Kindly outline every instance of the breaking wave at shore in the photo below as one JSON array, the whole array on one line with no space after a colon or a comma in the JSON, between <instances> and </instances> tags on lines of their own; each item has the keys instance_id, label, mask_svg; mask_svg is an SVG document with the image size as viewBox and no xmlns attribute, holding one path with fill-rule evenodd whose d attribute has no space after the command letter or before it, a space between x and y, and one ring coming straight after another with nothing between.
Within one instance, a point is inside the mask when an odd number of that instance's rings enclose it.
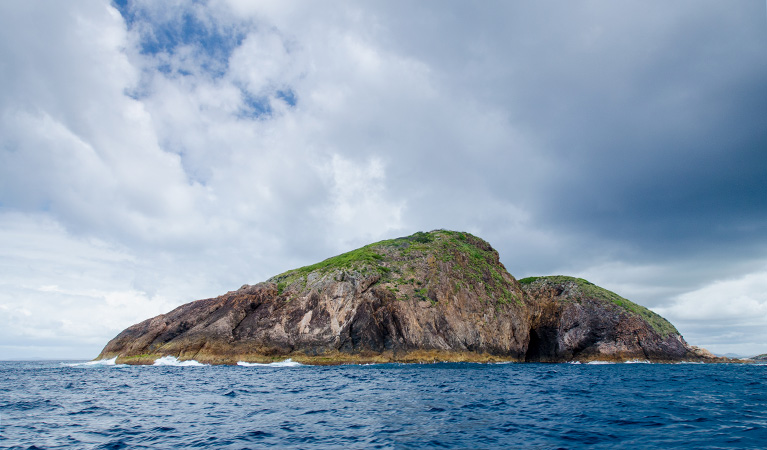
<instances>
[{"instance_id":1,"label":"breaking wave at shore","mask_svg":"<svg viewBox=\"0 0 767 450\"><path fill-rule=\"evenodd\" d=\"M237 362L237 366L252 367L297 367L304 366L303 364L296 362L289 358L283 361L268 363L252 363L241 361Z\"/></svg>"}]
</instances>

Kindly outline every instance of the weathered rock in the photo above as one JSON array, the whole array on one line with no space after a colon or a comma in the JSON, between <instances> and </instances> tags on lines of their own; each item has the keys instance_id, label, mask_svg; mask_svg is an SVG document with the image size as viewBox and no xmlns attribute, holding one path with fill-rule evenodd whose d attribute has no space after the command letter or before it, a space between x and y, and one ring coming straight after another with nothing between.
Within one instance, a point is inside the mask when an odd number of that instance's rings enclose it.
<instances>
[{"instance_id":1,"label":"weathered rock","mask_svg":"<svg viewBox=\"0 0 767 450\"><path fill-rule=\"evenodd\" d=\"M521 280L529 297L535 300L531 303L532 315L530 339L526 356L526 361L601 360L631 360L674 361L693 358L693 349L687 345L673 325L658 315L611 292L590 283L586 280L560 276L530 278Z\"/></svg>"},{"instance_id":2,"label":"weathered rock","mask_svg":"<svg viewBox=\"0 0 767 450\"><path fill-rule=\"evenodd\" d=\"M290 271L253 286L248 285L216 298L191 302L172 311L127 328L105 346L98 358L118 358L118 362L145 364L167 355L209 363L264 362L288 358L314 364L402 361L557 361L607 359L644 359L656 361L697 360L706 358L687 345L673 326L649 310L582 280L565 277L526 278L521 285L501 264L497 253L486 241L466 233L440 230L372 244L314 265Z\"/></svg>"}]
</instances>

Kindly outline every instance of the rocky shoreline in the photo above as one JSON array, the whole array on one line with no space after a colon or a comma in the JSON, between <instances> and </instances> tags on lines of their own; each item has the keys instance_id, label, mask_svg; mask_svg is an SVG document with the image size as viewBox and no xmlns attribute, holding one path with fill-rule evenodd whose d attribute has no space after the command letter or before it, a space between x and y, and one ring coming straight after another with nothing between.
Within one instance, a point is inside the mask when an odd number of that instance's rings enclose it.
<instances>
[{"instance_id":1,"label":"rocky shoreline","mask_svg":"<svg viewBox=\"0 0 767 450\"><path fill-rule=\"evenodd\" d=\"M472 362L554 362L581 361L723 362L706 351L687 344L673 325L655 313L616 294L581 279L562 276L536 277L516 280L500 262L498 254L489 243L468 233L439 230L371 244L313 265L289 271L255 285L248 285L215 298L195 301L127 328L107 344L97 359L117 358L117 363L150 364L164 355L211 364L262 363L288 359L307 364L461 361Z\"/></svg>"}]
</instances>

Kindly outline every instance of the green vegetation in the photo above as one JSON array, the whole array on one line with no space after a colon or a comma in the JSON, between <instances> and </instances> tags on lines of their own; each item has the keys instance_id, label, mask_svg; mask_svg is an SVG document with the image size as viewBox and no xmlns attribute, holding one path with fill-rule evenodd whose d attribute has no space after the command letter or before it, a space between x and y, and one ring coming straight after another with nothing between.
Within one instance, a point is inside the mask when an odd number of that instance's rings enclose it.
<instances>
[{"instance_id":1,"label":"green vegetation","mask_svg":"<svg viewBox=\"0 0 767 450\"><path fill-rule=\"evenodd\" d=\"M679 333L673 325L661 316L645 307L632 302L611 291L598 286L584 279L565 276L545 276L541 277L529 277L519 280L521 284L526 286L540 280L558 284L575 283L583 297L604 301L608 301L620 307L629 312L639 316L644 320L649 323L654 330L661 336L667 336Z\"/></svg>"},{"instance_id":2,"label":"green vegetation","mask_svg":"<svg viewBox=\"0 0 767 450\"><path fill-rule=\"evenodd\" d=\"M451 271L456 278L454 282L454 288L456 292L467 287L474 288L478 294L497 299L495 301L502 304L522 304L521 299L510 290L508 274L498 260L497 252L485 241L477 237L467 233L440 230L431 234L435 237L430 250L434 255L436 260L441 261L444 267Z\"/></svg>"},{"instance_id":3,"label":"green vegetation","mask_svg":"<svg viewBox=\"0 0 767 450\"><path fill-rule=\"evenodd\" d=\"M329 269L342 268L346 268L350 269L360 265L377 263L383 259L383 256L377 252L369 245L325 260L315 264L297 269L295 272L302 274L307 274L316 271L324 272Z\"/></svg>"},{"instance_id":4,"label":"green vegetation","mask_svg":"<svg viewBox=\"0 0 767 450\"><path fill-rule=\"evenodd\" d=\"M518 280L519 283L523 285L527 285L531 284L539 279L544 278L542 277L538 277L534 276L532 277L528 277L521 279Z\"/></svg>"},{"instance_id":5,"label":"green vegetation","mask_svg":"<svg viewBox=\"0 0 767 450\"><path fill-rule=\"evenodd\" d=\"M134 363L138 361L153 361L157 359L162 357L163 355L155 353L144 353L140 354L121 357L122 362L120 363L125 363L129 364Z\"/></svg>"},{"instance_id":6,"label":"green vegetation","mask_svg":"<svg viewBox=\"0 0 767 450\"><path fill-rule=\"evenodd\" d=\"M410 236L403 238L399 239L407 240L419 243L429 243L433 241L433 238L431 234L419 231Z\"/></svg>"},{"instance_id":7,"label":"green vegetation","mask_svg":"<svg viewBox=\"0 0 767 450\"><path fill-rule=\"evenodd\" d=\"M382 251L386 248L396 248L402 251L426 250L435 237L430 233L418 232L410 236L374 243L327 259L318 263L289 271L271 278L273 281L284 280L294 280L300 277L305 276L313 272L326 273L336 270L357 270L371 268L384 275L392 269L386 266L384 261L385 257Z\"/></svg>"},{"instance_id":8,"label":"green vegetation","mask_svg":"<svg viewBox=\"0 0 767 450\"><path fill-rule=\"evenodd\" d=\"M582 278L577 278L566 276L557 275L555 276L537 276L529 277L518 280L522 285L527 285L531 284L536 281L542 279L547 280L551 282L558 283L564 283L574 281L580 286L587 285L598 287L590 282Z\"/></svg>"},{"instance_id":9,"label":"green vegetation","mask_svg":"<svg viewBox=\"0 0 767 450\"><path fill-rule=\"evenodd\" d=\"M386 267L381 264L384 257L373 248L377 244L373 244L333 257L332 257L318 263L289 271L274 277L270 280L277 283L278 291L281 295L286 288L302 278L305 286L307 276L314 272L321 274L325 274L338 270L374 270L383 275L389 272L390 268Z\"/></svg>"},{"instance_id":10,"label":"green vegetation","mask_svg":"<svg viewBox=\"0 0 767 450\"><path fill-rule=\"evenodd\" d=\"M471 288L484 299L492 299L498 305L523 304L520 296L515 293L507 273L498 260L497 252L485 241L468 233L440 230L429 232L418 232L413 235L379 242L327 259L318 263L283 273L269 280L277 283L278 294L306 290L310 273L320 277L331 273L339 279L346 273L365 276L377 274L382 285L400 300L412 298L434 302L427 294L439 281L441 274L447 272L452 280L450 286L455 293ZM575 283L578 289L575 298L591 298L609 302L633 314L638 315L652 326L655 331L664 336L679 333L672 325L657 314L610 291L602 288L584 279L565 276L548 276L544 277L528 277L518 281L524 286L528 286L540 280L560 284Z\"/></svg>"},{"instance_id":11,"label":"green vegetation","mask_svg":"<svg viewBox=\"0 0 767 450\"><path fill-rule=\"evenodd\" d=\"M522 301L513 293L504 287L502 290L502 296L497 300L499 303L506 304L516 303L522 306Z\"/></svg>"},{"instance_id":12,"label":"green vegetation","mask_svg":"<svg viewBox=\"0 0 767 450\"><path fill-rule=\"evenodd\" d=\"M278 294L306 290L310 274L314 277L332 274L342 278L345 273L366 276L377 273L380 277L378 282L394 293L400 291L399 287L408 288L406 292L401 292L399 296L409 293L416 298L428 299L426 293L447 272L453 280L454 293L467 288L484 297L496 299L497 303L522 305L521 298L513 292L509 276L498 260L498 254L487 242L468 233L440 230L428 232L417 232L412 235L378 242L325 260L321 262L283 273L270 279L277 284Z\"/></svg>"}]
</instances>

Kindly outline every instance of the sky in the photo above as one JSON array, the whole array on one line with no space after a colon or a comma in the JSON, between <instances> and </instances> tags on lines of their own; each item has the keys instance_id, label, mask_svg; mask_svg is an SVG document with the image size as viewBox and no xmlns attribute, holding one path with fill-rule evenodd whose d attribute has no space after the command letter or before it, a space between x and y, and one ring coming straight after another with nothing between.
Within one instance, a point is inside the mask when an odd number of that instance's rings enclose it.
<instances>
[{"instance_id":1,"label":"sky","mask_svg":"<svg viewBox=\"0 0 767 450\"><path fill-rule=\"evenodd\" d=\"M543 1L535 2L383 1L343 2L215 0L19 1L0 2L0 359L91 359L122 329L190 301L214 296L379 240L435 229L466 230L491 242L514 277L560 274L582 277L656 311L674 323L688 342L718 353L767 354L767 12L764 0Z\"/></svg>"}]
</instances>

